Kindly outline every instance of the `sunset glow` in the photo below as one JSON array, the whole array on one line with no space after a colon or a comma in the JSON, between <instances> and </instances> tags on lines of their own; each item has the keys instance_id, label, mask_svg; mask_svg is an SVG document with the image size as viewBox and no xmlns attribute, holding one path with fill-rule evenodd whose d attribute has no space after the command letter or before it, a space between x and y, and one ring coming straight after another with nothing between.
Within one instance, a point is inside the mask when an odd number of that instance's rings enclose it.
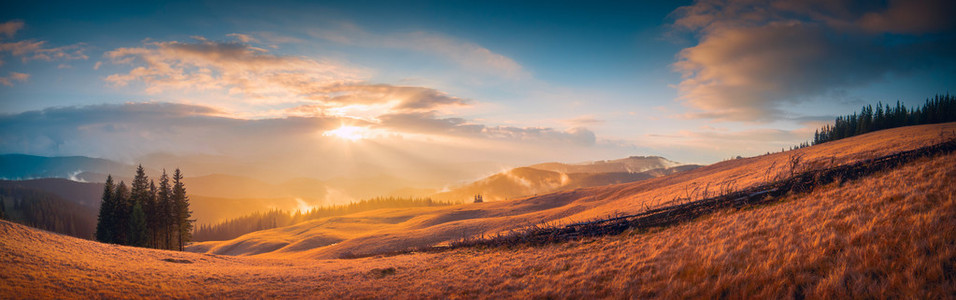
<instances>
[{"instance_id":1,"label":"sunset glow","mask_svg":"<svg viewBox=\"0 0 956 300\"><path fill-rule=\"evenodd\" d=\"M323 136L330 136L345 140L352 141L357 141L365 138L368 131L366 128L354 126L344 125L336 129L323 132Z\"/></svg>"},{"instance_id":2,"label":"sunset glow","mask_svg":"<svg viewBox=\"0 0 956 300\"><path fill-rule=\"evenodd\" d=\"M0 1L0 285L0 299L98 298L221 299L564 299L949 299L956 295L956 246L956 35L956 0L741 0L613 1L522 0L42 1Z\"/></svg>"}]
</instances>

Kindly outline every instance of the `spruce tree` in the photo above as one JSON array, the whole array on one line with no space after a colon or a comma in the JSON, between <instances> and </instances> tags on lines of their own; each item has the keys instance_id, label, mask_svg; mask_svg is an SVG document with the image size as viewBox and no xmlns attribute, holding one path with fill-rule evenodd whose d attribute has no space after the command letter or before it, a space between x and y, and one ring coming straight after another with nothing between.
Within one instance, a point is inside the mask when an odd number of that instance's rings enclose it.
<instances>
[{"instance_id":1,"label":"spruce tree","mask_svg":"<svg viewBox=\"0 0 956 300\"><path fill-rule=\"evenodd\" d=\"M114 242L113 233L110 229L113 227L115 205L114 188L113 179L109 174L104 187L101 204L99 211L98 219L95 236L98 241L106 243L110 243Z\"/></svg>"},{"instance_id":2,"label":"spruce tree","mask_svg":"<svg viewBox=\"0 0 956 300\"><path fill-rule=\"evenodd\" d=\"M160 178L160 183L157 195L158 199L158 210L161 232L161 244L159 248L164 249L173 249L173 241L172 243L174 224L174 218L173 209L174 205L172 201L171 194L172 194L168 176L164 168L164 170Z\"/></svg>"},{"instance_id":3,"label":"spruce tree","mask_svg":"<svg viewBox=\"0 0 956 300\"><path fill-rule=\"evenodd\" d=\"M149 181L144 168L141 164L136 168L136 173L131 185L129 204L129 240L129 245L141 247L147 246L148 238L148 224L145 215L145 211L148 207L151 196L149 186Z\"/></svg>"},{"instance_id":4,"label":"spruce tree","mask_svg":"<svg viewBox=\"0 0 956 300\"><path fill-rule=\"evenodd\" d=\"M3 197L0 197L0 219L4 220L8 218L6 216L5 205Z\"/></svg>"},{"instance_id":5,"label":"spruce tree","mask_svg":"<svg viewBox=\"0 0 956 300\"><path fill-rule=\"evenodd\" d=\"M115 209L113 211L113 221L110 229L113 235L113 242L118 244L127 245L129 244L128 234L129 228L129 218L131 207L129 199L130 197L130 193L124 181L121 181L117 187L114 196Z\"/></svg>"},{"instance_id":6,"label":"spruce tree","mask_svg":"<svg viewBox=\"0 0 956 300\"><path fill-rule=\"evenodd\" d=\"M150 179L149 195L145 203L143 208L146 218L148 242L146 246L153 248L159 248L159 232L161 227L159 224L159 219L161 216L158 211L157 188L154 181Z\"/></svg>"},{"instance_id":7,"label":"spruce tree","mask_svg":"<svg viewBox=\"0 0 956 300\"><path fill-rule=\"evenodd\" d=\"M147 222L146 217L140 202L134 202L129 218L129 245L138 247L142 247L146 246L148 238L147 237Z\"/></svg>"},{"instance_id":8,"label":"spruce tree","mask_svg":"<svg viewBox=\"0 0 956 300\"><path fill-rule=\"evenodd\" d=\"M174 173L173 178L173 182L172 197L175 205L175 209L177 230L177 236L178 248L180 251L184 250L184 247L191 239L192 224L193 220L189 219L191 214L184 184L182 181L183 177L181 171L177 168Z\"/></svg>"}]
</instances>

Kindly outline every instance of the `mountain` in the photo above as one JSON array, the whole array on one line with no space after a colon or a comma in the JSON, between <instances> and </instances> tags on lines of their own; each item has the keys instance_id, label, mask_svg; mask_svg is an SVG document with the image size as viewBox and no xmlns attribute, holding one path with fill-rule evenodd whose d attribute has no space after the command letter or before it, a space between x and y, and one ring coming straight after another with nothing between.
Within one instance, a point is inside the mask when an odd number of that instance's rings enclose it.
<instances>
[{"instance_id":1,"label":"mountain","mask_svg":"<svg viewBox=\"0 0 956 300\"><path fill-rule=\"evenodd\" d=\"M135 167L110 160L78 156L62 157L50 157L16 154L2 154L0 158L0 179L13 180L44 178L64 178L77 180L79 175L83 173L100 174L132 174Z\"/></svg>"},{"instance_id":2,"label":"mountain","mask_svg":"<svg viewBox=\"0 0 956 300\"><path fill-rule=\"evenodd\" d=\"M569 164L553 162L533 165L529 166L531 168L563 173L638 173L656 169L665 169L681 165L682 164L657 156L630 156L632 157L614 160L606 160L575 164Z\"/></svg>"},{"instance_id":3,"label":"mountain","mask_svg":"<svg viewBox=\"0 0 956 300\"><path fill-rule=\"evenodd\" d=\"M659 157L633 156L628 158L579 164L546 163L517 168L495 174L466 185L431 195L435 200L470 202L475 195L481 195L485 201L497 201L569 189L625 183L644 180L694 169L701 166L695 165L684 165Z\"/></svg>"}]
</instances>

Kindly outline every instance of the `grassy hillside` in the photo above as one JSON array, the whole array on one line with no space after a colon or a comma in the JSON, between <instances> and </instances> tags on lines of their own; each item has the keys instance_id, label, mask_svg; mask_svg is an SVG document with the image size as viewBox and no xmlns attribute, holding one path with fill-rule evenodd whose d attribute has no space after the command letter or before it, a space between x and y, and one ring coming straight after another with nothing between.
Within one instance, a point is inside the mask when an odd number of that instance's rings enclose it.
<instances>
[{"instance_id":1,"label":"grassy hillside","mask_svg":"<svg viewBox=\"0 0 956 300\"><path fill-rule=\"evenodd\" d=\"M106 245L41 231L0 221L0 265L5 270L0 281L0 298L55 297L296 297L336 298L347 297L526 297L805 298L901 298L944 299L956 294L956 184L956 153L916 160L897 168L855 180L830 184L807 194L789 194L775 204L739 210L725 210L690 222L647 232L628 231L622 234L548 245L507 248L466 248L452 251L345 260L333 259L285 259L184 253ZM953 124L933 127L906 128L856 137L858 145L830 143L803 149L806 153L842 162L933 142L940 132L954 130ZM762 179L764 170L745 172L740 168L769 159L764 157L727 162L647 182L573 192L595 202L615 202L625 198L591 198L600 191L625 196L627 191L654 194L685 181L675 177L696 173L692 180L735 173L737 182ZM471 210L437 208L416 211L432 217L415 217L403 222L422 225L436 222L436 216L462 220L470 216L495 213L491 209ZM405 214L395 209L346 217L372 232L381 224L400 221ZM277 232L255 232L256 237L275 241L280 232L299 244L307 241L295 238L295 228L279 228ZM330 219L315 225L330 226L347 236L357 229Z\"/></svg>"},{"instance_id":2,"label":"grassy hillside","mask_svg":"<svg viewBox=\"0 0 956 300\"><path fill-rule=\"evenodd\" d=\"M188 249L192 251L236 255L256 254L275 257L335 258L352 255L400 250L405 248L445 244L464 238L503 233L532 225L548 223L570 223L606 217L610 215L637 213L649 208L713 196L723 192L743 189L789 175L790 169L788 162L795 157L802 157L798 169L838 166L938 143L956 133L956 122L946 124L915 126L886 130L787 152L726 161L689 171L647 180L610 186L577 189L507 201L434 208L381 210L310 221L287 227L252 233L229 241L198 243ZM314 240L325 242L298 246L297 241Z\"/></svg>"},{"instance_id":3,"label":"grassy hillside","mask_svg":"<svg viewBox=\"0 0 956 300\"><path fill-rule=\"evenodd\" d=\"M497 201L508 200L578 188L610 185L644 180L693 169L699 165L687 165L630 172L615 170L608 172L597 172L602 169L594 169L590 172L569 173L556 170L540 169L536 166L550 166L558 163L550 163L526 167L521 167L512 169L492 175L477 181L448 191L434 194L430 197L440 200L455 202L471 202L475 195L482 195L485 201ZM548 168L567 170L580 165L569 165L559 164L565 167L558 168L550 167ZM620 167L623 171L624 165L614 165Z\"/></svg>"}]
</instances>

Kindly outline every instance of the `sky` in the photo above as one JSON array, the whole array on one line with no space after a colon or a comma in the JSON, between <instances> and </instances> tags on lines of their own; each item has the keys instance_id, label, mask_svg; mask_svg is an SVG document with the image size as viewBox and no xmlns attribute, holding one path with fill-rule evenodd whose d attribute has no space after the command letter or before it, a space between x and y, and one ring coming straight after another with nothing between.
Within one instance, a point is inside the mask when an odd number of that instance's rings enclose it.
<instances>
[{"instance_id":1,"label":"sky","mask_svg":"<svg viewBox=\"0 0 956 300\"><path fill-rule=\"evenodd\" d=\"M21 1L0 3L0 152L52 156L80 155L128 162L161 161L169 163L223 161L222 165L265 165L293 176L329 177L392 174L434 181L464 178L501 168L551 161L578 162L657 154L679 162L706 164L738 156L751 156L780 150L810 139L814 130L839 115L856 112L862 105L901 101L911 107L936 94L949 93L956 80L956 5L951 1L791 1L708 0L704 1L317 1L51 2Z\"/></svg>"}]
</instances>

